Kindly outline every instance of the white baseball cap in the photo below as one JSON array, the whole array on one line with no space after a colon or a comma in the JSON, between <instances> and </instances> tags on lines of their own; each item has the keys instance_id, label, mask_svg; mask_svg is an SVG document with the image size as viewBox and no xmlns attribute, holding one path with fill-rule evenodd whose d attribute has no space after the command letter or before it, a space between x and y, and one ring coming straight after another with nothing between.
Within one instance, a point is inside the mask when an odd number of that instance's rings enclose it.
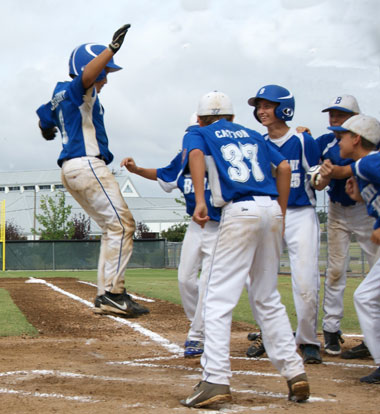
<instances>
[{"instance_id":1,"label":"white baseball cap","mask_svg":"<svg viewBox=\"0 0 380 414\"><path fill-rule=\"evenodd\" d=\"M355 97L351 95L340 95L342 96L338 96L333 99L328 107L322 110L322 112L327 112L334 109L349 113L353 113L358 114L360 113L360 109L357 101Z\"/></svg>"},{"instance_id":2,"label":"white baseball cap","mask_svg":"<svg viewBox=\"0 0 380 414\"><path fill-rule=\"evenodd\" d=\"M202 96L199 102L198 107L197 114L198 116L213 115L234 115L234 112L231 100L227 95L221 92L216 91L212 91Z\"/></svg>"},{"instance_id":3,"label":"white baseball cap","mask_svg":"<svg viewBox=\"0 0 380 414\"><path fill-rule=\"evenodd\" d=\"M351 116L348 120L347 120L340 126L331 126L327 128L334 131L349 131L359 135L372 143L376 145L380 142L380 122L376 118L362 114Z\"/></svg>"},{"instance_id":4,"label":"white baseball cap","mask_svg":"<svg viewBox=\"0 0 380 414\"><path fill-rule=\"evenodd\" d=\"M195 111L191 116L189 120L188 127L197 125L199 126L197 115L197 114Z\"/></svg>"}]
</instances>

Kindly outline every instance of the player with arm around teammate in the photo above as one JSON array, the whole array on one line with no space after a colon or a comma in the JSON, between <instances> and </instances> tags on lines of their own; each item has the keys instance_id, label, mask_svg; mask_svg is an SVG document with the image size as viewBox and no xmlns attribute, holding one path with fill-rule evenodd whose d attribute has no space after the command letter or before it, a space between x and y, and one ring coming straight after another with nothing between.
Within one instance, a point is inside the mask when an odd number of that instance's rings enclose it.
<instances>
[{"instance_id":1,"label":"player with arm around teammate","mask_svg":"<svg viewBox=\"0 0 380 414\"><path fill-rule=\"evenodd\" d=\"M292 168L292 176L290 193L287 205L284 239L288 249L291 270L293 294L298 323L296 334L296 342L300 349L305 363L321 363L320 348L320 343L317 337L317 329L320 279L318 259L319 253L319 221L315 209L315 192L307 178L307 173L311 167L319 163L319 151L315 141L308 133L298 133L285 123L293 118L295 105L294 97L287 89L277 85L266 85L259 89L256 95L248 100L248 104L254 107L254 116L268 131L266 138L271 144L276 146L281 154L286 158Z\"/></svg>"},{"instance_id":2,"label":"player with arm around teammate","mask_svg":"<svg viewBox=\"0 0 380 414\"><path fill-rule=\"evenodd\" d=\"M354 176L347 180L346 189L348 195L358 202L364 201L367 207L368 214L375 219L370 239L375 245L380 245L380 152L376 149L380 141L380 124L377 119L360 113L348 119L340 126L333 126L329 128L338 134L339 140L340 154L342 158L349 158L355 161L350 165ZM355 307L366 344L375 362L379 367L369 375L361 378L360 382L371 384L380 384L380 258L372 267L368 274L355 291L354 296Z\"/></svg>"},{"instance_id":3,"label":"player with arm around teammate","mask_svg":"<svg viewBox=\"0 0 380 414\"><path fill-rule=\"evenodd\" d=\"M184 357L198 357L203 353L204 341L204 328L202 307L206 277L208 273L212 251L217 236L218 226L220 219L220 209L213 206L211 202L211 194L206 176L204 183L206 198L210 219L203 228L191 220L186 231L182 245L178 274L179 288L183 307L186 315L191 323L185 344ZM182 153L178 153L167 167L155 169L138 167L132 158L128 157L123 160L121 165L126 167L130 172L152 180L156 180L165 191L170 192L177 187L182 192L185 198L187 215L192 216L195 208L195 200L193 186L190 173L187 164L182 163ZM187 133L199 127L196 116L187 129ZM201 268L201 273L198 280L198 273Z\"/></svg>"},{"instance_id":4,"label":"player with arm around teammate","mask_svg":"<svg viewBox=\"0 0 380 414\"><path fill-rule=\"evenodd\" d=\"M137 316L150 312L147 308L135 302L126 292L124 286L124 275L127 264L132 253L132 239L135 228L135 222L122 195L118 183L107 166L114 158L108 147L108 140L104 125L104 109L99 100L98 95L107 81L108 73L117 71L122 68L114 63L113 56L120 49L130 25L128 23L116 31L108 47L98 44L83 44L74 49L69 60L69 74L72 80L57 83L51 100L38 108L39 124L43 137L48 140L54 139L58 127L62 137L62 150L58 159L58 165L62 168L61 173L62 181L65 187L86 212L98 224L102 231L101 245L98 266L98 292L95 302L95 312L100 313L109 313L124 316Z\"/></svg>"},{"instance_id":5,"label":"player with arm around teammate","mask_svg":"<svg viewBox=\"0 0 380 414\"><path fill-rule=\"evenodd\" d=\"M229 384L231 373L229 356L232 313L249 278L248 294L253 307L252 312L262 331L267 353L273 364L288 381L289 399L295 401L305 401L309 396L309 387L302 360L296 351L295 341L285 308L281 303L277 285L277 274L280 256L284 214L289 193L290 169L286 160L257 133L233 122L234 113L230 99L222 92L210 92L201 98L198 108L198 117L201 128L183 137L183 155L185 162L189 162L196 202L193 218L201 227L210 219L204 193L204 177L207 169L214 205L222 207L222 212L218 235L213 254L206 288L204 305L205 347L201 359L203 378L192 394L180 402L185 406L197 408L232 400ZM277 179L272 176L272 166L276 169Z\"/></svg>"},{"instance_id":6,"label":"player with arm around teammate","mask_svg":"<svg viewBox=\"0 0 380 414\"><path fill-rule=\"evenodd\" d=\"M352 173L350 166L352 159L344 159L340 156L339 139L334 129L330 133L322 135L316 139L319 146L322 161L321 174L332 179L327 182L329 186L328 193L329 197L328 216L328 261L325 280L323 304L324 313L322 323L324 338L324 351L331 355L339 355L343 358L347 359L369 357L369 351L364 342L341 354L340 342L342 342L340 326L344 311L343 300L347 277L347 270L349 258L349 248L352 234L354 234L368 261L370 269L377 260L380 254L380 247L369 239L374 223L374 218L368 215L364 204L351 199L345 192L345 187L347 179ZM355 97L351 95L341 95L332 99L331 103L321 112L328 112L330 129L340 126L350 118L360 113L360 109ZM345 173L340 176L336 175L339 171ZM315 187L322 190L323 184Z\"/></svg>"}]
</instances>

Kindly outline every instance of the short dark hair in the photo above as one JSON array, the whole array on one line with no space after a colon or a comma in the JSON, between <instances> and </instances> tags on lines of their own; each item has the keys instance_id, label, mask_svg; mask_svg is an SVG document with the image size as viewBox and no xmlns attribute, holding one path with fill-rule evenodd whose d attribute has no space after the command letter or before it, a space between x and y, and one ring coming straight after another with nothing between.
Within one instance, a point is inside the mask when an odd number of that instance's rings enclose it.
<instances>
[{"instance_id":1,"label":"short dark hair","mask_svg":"<svg viewBox=\"0 0 380 414\"><path fill-rule=\"evenodd\" d=\"M376 145L363 137L362 135L361 138L361 145L363 149L370 150L370 151L376 149Z\"/></svg>"},{"instance_id":2,"label":"short dark hair","mask_svg":"<svg viewBox=\"0 0 380 414\"><path fill-rule=\"evenodd\" d=\"M203 116L199 116L199 117L203 124L207 126L220 119L224 119L223 118L230 122L232 122L234 115L205 115Z\"/></svg>"}]
</instances>

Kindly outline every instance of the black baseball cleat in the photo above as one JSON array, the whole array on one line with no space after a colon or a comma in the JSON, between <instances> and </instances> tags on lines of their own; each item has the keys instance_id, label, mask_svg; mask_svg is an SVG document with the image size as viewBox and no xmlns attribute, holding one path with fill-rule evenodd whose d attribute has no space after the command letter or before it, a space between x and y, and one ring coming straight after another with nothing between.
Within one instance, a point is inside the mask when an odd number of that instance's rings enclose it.
<instances>
[{"instance_id":1,"label":"black baseball cleat","mask_svg":"<svg viewBox=\"0 0 380 414\"><path fill-rule=\"evenodd\" d=\"M246 352L246 355L251 358L257 358L264 354L265 352L265 348L262 340L262 336L261 332L259 333L252 333L248 334L248 340L252 340L252 343L249 347Z\"/></svg>"},{"instance_id":2,"label":"black baseball cleat","mask_svg":"<svg viewBox=\"0 0 380 414\"><path fill-rule=\"evenodd\" d=\"M371 355L367 347L363 341L358 345L346 351L341 354L341 358L346 359L358 359L371 357Z\"/></svg>"},{"instance_id":3,"label":"black baseball cleat","mask_svg":"<svg viewBox=\"0 0 380 414\"><path fill-rule=\"evenodd\" d=\"M360 378L360 382L370 384L380 384L380 367L370 374L370 375Z\"/></svg>"},{"instance_id":4,"label":"black baseball cleat","mask_svg":"<svg viewBox=\"0 0 380 414\"><path fill-rule=\"evenodd\" d=\"M341 354L341 348L340 343L344 343L344 339L342 337L342 333L340 330L336 332L331 332L323 331L325 344L324 345L324 351L328 354L333 355L337 355Z\"/></svg>"},{"instance_id":5,"label":"black baseball cleat","mask_svg":"<svg viewBox=\"0 0 380 414\"><path fill-rule=\"evenodd\" d=\"M106 291L102 297L100 307L102 311L108 312L122 316L128 316L133 317L138 316L149 313L149 309L138 303L133 300L130 295L127 294L125 288L123 292L119 294L115 294Z\"/></svg>"},{"instance_id":6,"label":"black baseball cleat","mask_svg":"<svg viewBox=\"0 0 380 414\"><path fill-rule=\"evenodd\" d=\"M102 299L103 295L97 295L94 301L94 307L93 309L94 313L98 314L102 314L104 313L101 308Z\"/></svg>"},{"instance_id":7,"label":"black baseball cleat","mask_svg":"<svg viewBox=\"0 0 380 414\"><path fill-rule=\"evenodd\" d=\"M311 344L301 344L299 347L303 358L303 362L306 364L320 364L322 363L322 359L320 354L320 350L319 346Z\"/></svg>"}]
</instances>

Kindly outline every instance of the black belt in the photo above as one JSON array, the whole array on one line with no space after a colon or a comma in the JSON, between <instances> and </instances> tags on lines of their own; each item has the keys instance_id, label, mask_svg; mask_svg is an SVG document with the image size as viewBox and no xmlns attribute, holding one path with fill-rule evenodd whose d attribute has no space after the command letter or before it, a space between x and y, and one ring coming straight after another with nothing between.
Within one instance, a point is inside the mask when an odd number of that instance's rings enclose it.
<instances>
[{"instance_id":1,"label":"black belt","mask_svg":"<svg viewBox=\"0 0 380 414\"><path fill-rule=\"evenodd\" d=\"M106 162L106 161L105 157L101 155L97 155L95 158L99 159L105 162Z\"/></svg>"},{"instance_id":2,"label":"black belt","mask_svg":"<svg viewBox=\"0 0 380 414\"><path fill-rule=\"evenodd\" d=\"M255 194L253 195L246 195L233 200L231 201L234 203L244 201L254 201L255 197L269 197L273 200L277 200L278 196L259 194Z\"/></svg>"}]
</instances>

